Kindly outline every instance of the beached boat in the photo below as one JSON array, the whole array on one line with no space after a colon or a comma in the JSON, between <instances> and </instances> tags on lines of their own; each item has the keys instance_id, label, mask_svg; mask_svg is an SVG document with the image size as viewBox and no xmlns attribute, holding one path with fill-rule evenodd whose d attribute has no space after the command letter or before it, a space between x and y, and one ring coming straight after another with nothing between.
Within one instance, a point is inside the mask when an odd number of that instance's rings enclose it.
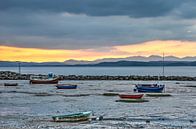
<instances>
[{"instance_id":1,"label":"beached boat","mask_svg":"<svg viewBox=\"0 0 196 129\"><path fill-rule=\"evenodd\" d=\"M111 92L107 92L102 94L104 96L118 96L119 94L120 93Z\"/></svg>"},{"instance_id":2,"label":"beached boat","mask_svg":"<svg viewBox=\"0 0 196 129\"><path fill-rule=\"evenodd\" d=\"M54 76L49 74L48 77L36 76L31 76L30 79L30 84L57 84L59 80L59 78L58 77L54 77Z\"/></svg>"},{"instance_id":3,"label":"beached boat","mask_svg":"<svg viewBox=\"0 0 196 129\"><path fill-rule=\"evenodd\" d=\"M73 122L86 121L90 120L90 117L92 113L93 112L90 111L86 112L82 112L73 114L63 115L56 116L52 116L52 119L56 122Z\"/></svg>"},{"instance_id":4,"label":"beached boat","mask_svg":"<svg viewBox=\"0 0 196 129\"><path fill-rule=\"evenodd\" d=\"M143 99L119 99L121 100L116 100L116 102L120 102L131 103L138 103L149 102L149 100Z\"/></svg>"},{"instance_id":5,"label":"beached boat","mask_svg":"<svg viewBox=\"0 0 196 129\"><path fill-rule=\"evenodd\" d=\"M119 97L123 99L141 99L142 98L144 94L119 94Z\"/></svg>"},{"instance_id":6,"label":"beached boat","mask_svg":"<svg viewBox=\"0 0 196 129\"><path fill-rule=\"evenodd\" d=\"M58 84L55 86L59 89L76 89L77 87L77 85L67 84Z\"/></svg>"},{"instance_id":7,"label":"beached boat","mask_svg":"<svg viewBox=\"0 0 196 129\"><path fill-rule=\"evenodd\" d=\"M146 96L151 97L168 97L173 96L171 94L167 93L147 93Z\"/></svg>"},{"instance_id":8,"label":"beached boat","mask_svg":"<svg viewBox=\"0 0 196 129\"><path fill-rule=\"evenodd\" d=\"M54 78L50 79L30 79L30 84L57 84L59 80L58 78Z\"/></svg>"},{"instance_id":9,"label":"beached boat","mask_svg":"<svg viewBox=\"0 0 196 129\"><path fill-rule=\"evenodd\" d=\"M4 86L18 86L18 83L4 83Z\"/></svg>"},{"instance_id":10,"label":"beached boat","mask_svg":"<svg viewBox=\"0 0 196 129\"><path fill-rule=\"evenodd\" d=\"M135 87L134 91L141 92L162 92L165 86L165 85L151 84L136 84Z\"/></svg>"}]
</instances>

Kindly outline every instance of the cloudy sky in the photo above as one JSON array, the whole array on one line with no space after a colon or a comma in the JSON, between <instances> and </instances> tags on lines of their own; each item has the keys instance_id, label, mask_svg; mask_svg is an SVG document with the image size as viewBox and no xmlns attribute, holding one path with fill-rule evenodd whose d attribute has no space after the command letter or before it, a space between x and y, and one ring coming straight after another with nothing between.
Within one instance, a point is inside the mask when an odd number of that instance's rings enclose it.
<instances>
[{"instance_id":1,"label":"cloudy sky","mask_svg":"<svg viewBox=\"0 0 196 129\"><path fill-rule=\"evenodd\" d=\"M16 60L25 61L63 61L68 59L89 60L93 60L103 58L115 58L140 55L145 56L154 55L160 55L163 51L167 55L172 55L180 57L189 56L196 56L196 0L0 0L0 52L1 50L0 60L8 60L12 61Z\"/></svg>"}]
</instances>

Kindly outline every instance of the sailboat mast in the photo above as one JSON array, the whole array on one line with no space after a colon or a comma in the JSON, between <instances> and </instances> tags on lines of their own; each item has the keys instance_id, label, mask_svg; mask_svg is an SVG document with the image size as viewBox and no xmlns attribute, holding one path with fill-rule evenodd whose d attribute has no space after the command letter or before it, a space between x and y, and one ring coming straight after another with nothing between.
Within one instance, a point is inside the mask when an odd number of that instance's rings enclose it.
<instances>
[{"instance_id":1,"label":"sailboat mast","mask_svg":"<svg viewBox=\"0 0 196 129\"><path fill-rule=\"evenodd\" d=\"M163 66L162 69L162 75L164 78L164 71L165 73L164 64L165 66L164 62L165 58L164 60L164 52L163 52L162 65Z\"/></svg>"},{"instance_id":2,"label":"sailboat mast","mask_svg":"<svg viewBox=\"0 0 196 129\"><path fill-rule=\"evenodd\" d=\"M20 75L21 73L21 64L22 63L18 62L18 71Z\"/></svg>"}]
</instances>

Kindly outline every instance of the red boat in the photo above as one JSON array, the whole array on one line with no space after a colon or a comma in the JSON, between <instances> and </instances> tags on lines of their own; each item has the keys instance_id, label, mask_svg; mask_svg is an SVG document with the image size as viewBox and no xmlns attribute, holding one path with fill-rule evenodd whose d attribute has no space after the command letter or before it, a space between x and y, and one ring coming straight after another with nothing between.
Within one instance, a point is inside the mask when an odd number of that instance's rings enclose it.
<instances>
[{"instance_id":1,"label":"red boat","mask_svg":"<svg viewBox=\"0 0 196 129\"><path fill-rule=\"evenodd\" d=\"M119 97L123 99L141 99L142 98L144 94L119 94Z\"/></svg>"},{"instance_id":2,"label":"red boat","mask_svg":"<svg viewBox=\"0 0 196 129\"><path fill-rule=\"evenodd\" d=\"M59 80L58 78L54 78L50 79L30 79L30 84L57 84Z\"/></svg>"}]
</instances>

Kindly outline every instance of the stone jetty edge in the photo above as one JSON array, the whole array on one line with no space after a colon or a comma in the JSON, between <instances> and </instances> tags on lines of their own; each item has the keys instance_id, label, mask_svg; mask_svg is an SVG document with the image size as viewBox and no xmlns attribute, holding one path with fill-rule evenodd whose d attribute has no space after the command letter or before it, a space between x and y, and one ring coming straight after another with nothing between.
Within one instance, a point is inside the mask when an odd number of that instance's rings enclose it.
<instances>
[{"instance_id":1,"label":"stone jetty edge","mask_svg":"<svg viewBox=\"0 0 196 129\"><path fill-rule=\"evenodd\" d=\"M61 80L145 80L160 80L177 81L196 81L196 77L182 76L139 76L135 75L123 76L116 76L102 75L98 76L84 75L58 75L60 81ZM20 74L15 72L7 71L0 71L0 80L29 80L31 75L36 75L43 76L43 77L48 75L36 74Z\"/></svg>"}]
</instances>

